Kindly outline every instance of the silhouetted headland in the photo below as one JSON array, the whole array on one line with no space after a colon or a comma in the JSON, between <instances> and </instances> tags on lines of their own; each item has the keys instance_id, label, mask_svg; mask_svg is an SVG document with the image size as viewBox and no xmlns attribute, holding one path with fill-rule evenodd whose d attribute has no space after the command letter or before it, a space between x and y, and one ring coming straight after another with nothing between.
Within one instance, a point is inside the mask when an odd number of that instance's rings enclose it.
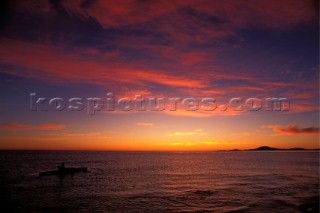
<instances>
[{"instance_id":1,"label":"silhouetted headland","mask_svg":"<svg viewBox=\"0 0 320 213\"><path fill-rule=\"evenodd\" d=\"M285 148L277 148L266 146L260 146L260 147L252 149L246 149L242 150L238 149L226 150L223 151L319 151L319 149L307 149L298 147L283 149Z\"/></svg>"}]
</instances>

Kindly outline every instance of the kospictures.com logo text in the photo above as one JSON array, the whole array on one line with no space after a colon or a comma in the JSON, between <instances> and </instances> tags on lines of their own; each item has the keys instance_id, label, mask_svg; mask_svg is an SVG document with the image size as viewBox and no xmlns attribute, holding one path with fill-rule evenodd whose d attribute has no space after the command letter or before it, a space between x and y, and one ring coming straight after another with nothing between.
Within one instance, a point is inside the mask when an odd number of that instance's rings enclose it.
<instances>
[{"instance_id":1,"label":"kospictures.com logo text","mask_svg":"<svg viewBox=\"0 0 320 213\"><path fill-rule=\"evenodd\" d=\"M71 111L86 111L89 115L93 115L100 111L175 111L179 110L194 111L206 111L208 112L218 110L223 112L228 110L239 111L258 111L262 110L269 111L290 111L290 102L288 98L278 98L274 97L258 98L253 97L249 98L234 97L227 100L227 104L220 103L214 98L209 97L201 98L187 97L183 98L179 97L144 97L143 95L137 94L132 97L124 97L118 98L112 93L107 93L104 98L96 97L87 97L89 98L77 97L66 98L58 97L41 97L34 93L30 93L30 109L33 111L62 111L66 110Z\"/></svg>"}]
</instances>

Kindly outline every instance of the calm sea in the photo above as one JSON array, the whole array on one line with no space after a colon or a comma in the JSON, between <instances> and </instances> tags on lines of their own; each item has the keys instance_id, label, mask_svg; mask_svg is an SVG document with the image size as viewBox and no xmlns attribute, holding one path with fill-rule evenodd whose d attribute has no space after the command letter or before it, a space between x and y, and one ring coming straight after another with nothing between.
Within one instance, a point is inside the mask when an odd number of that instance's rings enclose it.
<instances>
[{"instance_id":1,"label":"calm sea","mask_svg":"<svg viewBox=\"0 0 320 213\"><path fill-rule=\"evenodd\" d=\"M319 212L319 152L281 152L207 152L203 153L177 152L103 152L57 151L0 151L0 201L2 211L13 212L220 212ZM39 172L55 169L62 161L68 166L80 167L85 165L92 172L88 173L79 173L62 178L58 176L38 177Z\"/></svg>"}]
</instances>

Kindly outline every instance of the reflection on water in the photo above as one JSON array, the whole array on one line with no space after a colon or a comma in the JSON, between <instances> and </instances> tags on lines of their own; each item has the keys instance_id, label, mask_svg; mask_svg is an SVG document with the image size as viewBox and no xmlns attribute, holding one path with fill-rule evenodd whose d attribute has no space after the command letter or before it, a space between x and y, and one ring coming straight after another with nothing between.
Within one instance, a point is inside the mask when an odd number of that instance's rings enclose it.
<instances>
[{"instance_id":1,"label":"reflection on water","mask_svg":"<svg viewBox=\"0 0 320 213\"><path fill-rule=\"evenodd\" d=\"M32 211L43 212L77 212L81 211L102 212L235 212L318 212L319 198L319 152L217 152L195 153L143 152L78 152L56 151L0 151L0 157L1 205L13 211L28 212ZM66 162L66 166L87 166L91 173L78 173L61 178L56 176L38 178L38 172L55 169L62 161Z\"/></svg>"}]
</instances>

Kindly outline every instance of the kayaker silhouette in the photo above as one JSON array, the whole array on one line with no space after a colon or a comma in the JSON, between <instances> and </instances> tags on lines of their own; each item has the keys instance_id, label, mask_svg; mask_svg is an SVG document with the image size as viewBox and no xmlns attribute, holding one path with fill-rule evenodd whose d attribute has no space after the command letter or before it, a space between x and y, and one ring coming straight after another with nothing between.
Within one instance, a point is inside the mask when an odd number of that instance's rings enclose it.
<instances>
[{"instance_id":1,"label":"kayaker silhouette","mask_svg":"<svg viewBox=\"0 0 320 213\"><path fill-rule=\"evenodd\" d=\"M83 172L90 172L87 169L87 167L65 167L65 163L63 162L59 165L57 166L58 170L56 170L41 172L40 171L39 176L45 176L58 175L62 177L65 175L69 174L73 175L74 173Z\"/></svg>"},{"instance_id":2,"label":"kayaker silhouette","mask_svg":"<svg viewBox=\"0 0 320 213\"><path fill-rule=\"evenodd\" d=\"M64 161L63 163L62 161L61 166L58 166L59 171L64 171L66 169Z\"/></svg>"}]
</instances>

